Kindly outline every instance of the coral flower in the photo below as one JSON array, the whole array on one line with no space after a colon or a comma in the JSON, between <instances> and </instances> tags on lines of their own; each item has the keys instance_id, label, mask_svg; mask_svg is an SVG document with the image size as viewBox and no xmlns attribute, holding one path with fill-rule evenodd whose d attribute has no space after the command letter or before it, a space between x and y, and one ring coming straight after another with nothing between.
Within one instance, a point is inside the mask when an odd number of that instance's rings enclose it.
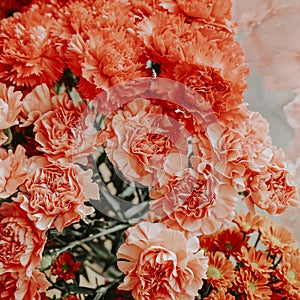
<instances>
[{"instance_id":1,"label":"coral flower","mask_svg":"<svg viewBox=\"0 0 300 300\"><path fill-rule=\"evenodd\" d=\"M218 291L223 290L225 293L227 289L231 287L235 276L234 273L234 266L230 260L226 259L225 255L219 251L213 254L210 254L209 259L207 274L207 283L210 283L214 289L217 289Z\"/></svg>"},{"instance_id":2,"label":"coral flower","mask_svg":"<svg viewBox=\"0 0 300 300\"><path fill-rule=\"evenodd\" d=\"M26 276L31 276L36 268L40 267L40 261L43 249L46 241L46 237L43 231L38 230L33 222L28 217L25 211L20 208L18 203L13 202L9 203L5 202L0 205L0 274L7 272L22 272L26 273Z\"/></svg>"},{"instance_id":3,"label":"coral flower","mask_svg":"<svg viewBox=\"0 0 300 300\"><path fill-rule=\"evenodd\" d=\"M237 224L237 225L241 231L247 234L249 234L258 230L263 224L268 219L261 215L251 214L249 211L245 216L244 212L240 211L235 217L233 220L233 222Z\"/></svg>"},{"instance_id":4,"label":"coral flower","mask_svg":"<svg viewBox=\"0 0 300 300\"><path fill-rule=\"evenodd\" d=\"M268 273L272 271L272 268L273 264L272 259L268 259L267 253L263 252L252 247L248 250L245 246L242 246L240 253L237 256L239 260L242 264L242 268L247 269L252 272L260 275L267 276Z\"/></svg>"},{"instance_id":5,"label":"coral flower","mask_svg":"<svg viewBox=\"0 0 300 300\"><path fill-rule=\"evenodd\" d=\"M211 174L208 176L203 173L198 173L191 169L187 169L182 172L177 174L179 176L171 181L167 194L162 190L159 198L159 189L157 192L157 199L150 201L150 209L162 216L164 222L168 227L181 230L189 235L199 235L203 234L207 235L215 232L219 230L233 219L235 206L238 196L234 188L230 185L224 184L217 178Z\"/></svg>"},{"instance_id":6,"label":"coral flower","mask_svg":"<svg viewBox=\"0 0 300 300\"><path fill-rule=\"evenodd\" d=\"M272 293L272 292L269 286L267 285L269 281L266 277L260 276L256 276L251 272L241 269L240 271L236 273L235 287L239 293L243 294L244 292L246 295L248 300L262 300L269 299L269 298Z\"/></svg>"},{"instance_id":7,"label":"coral flower","mask_svg":"<svg viewBox=\"0 0 300 300\"><path fill-rule=\"evenodd\" d=\"M197 294L203 283L201 279L206 277L208 258L204 256L203 251L199 249L199 242L195 236L187 240L182 232L166 228L163 224L158 223L154 224L147 222L142 222L135 226L128 229L125 244L121 245L117 253L119 269L126 275L124 281L117 289L132 291L133 298L139 300L165 299L169 300L174 299L188 299L192 300Z\"/></svg>"},{"instance_id":8,"label":"coral flower","mask_svg":"<svg viewBox=\"0 0 300 300\"><path fill-rule=\"evenodd\" d=\"M274 273L275 273L276 277L281 281L280 286L281 288L298 290L300 293L300 255L296 255L293 253L284 253L280 262Z\"/></svg>"},{"instance_id":9,"label":"coral flower","mask_svg":"<svg viewBox=\"0 0 300 300\"><path fill-rule=\"evenodd\" d=\"M62 280L67 281L67 280L75 278L75 272L78 271L81 264L81 262L75 262L72 255L68 252L63 252L65 253L60 254L52 264L51 269L51 271L52 275L57 276L57 281ZM70 299L72 298L67 298Z\"/></svg>"},{"instance_id":10,"label":"coral flower","mask_svg":"<svg viewBox=\"0 0 300 300\"><path fill-rule=\"evenodd\" d=\"M33 87L44 82L49 86L58 81L63 72L64 66L64 62L58 54L56 47L56 39L51 34L51 25L54 22L51 15L41 13L37 10L29 10L24 13L17 13L12 17L2 20L0 27L0 79L7 83L19 86L28 86Z\"/></svg>"},{"instance_id":11,"label":"coral flower","mask_svg":"<svg viewBox=\"0 0 300 300\"><path fill-rule=\"evenodd\" d=\"M265 226L261 227L261 236L260 238L262 242L266 245L271 254L271 255L278 254L282 255L281 254L291 249L291 247L295 246L296 242L295 238L294 237L290 231L284 227L278 225L274 223L270 223L272 224L268 224Z\"/></svg>"},{"instance_id":12,"label":"coral flower","mask_svg":"<svg viewBox=\"0 0 300 300\"><path fill-rule=\"evenodd\" d=\"M63 297L62 300L79 300L81 299L77 296L73 294L68 295L67 297Z\"/></svg>"},{"instance_id":13,"label":"coral flower","mask_svg":"<svg viewBox=\"0 0 300 300\"><path fill-rule=\"evenodd\" d=\"M299 199L296 186L293 183L291 179L291 174L287 169L285 165L285 159L283 151L274 147L273 148L273 157L269 164L266 165L265 168L258 172L250 171L247 175L246 181L245 181L247 196L244 200L250 211L254 211L254 205L256 205L260 208L265 210L272 214L277 214L281 213L289 206L299 206Z\"/></svg>"},{"instance_id":14,"label":"coral flower","mask_svg":"<svg viewBox=\"0 0 300 300\"><path fill-rule=\"evenodd\" d=\"M14 87L11 86L7 88L5 84L1 83L0 84L0 130L2 129L6 129L14 125L18 124L18 122L17 117L21 109L22 103L21 104L22 93L19 91L14 91Z\"/></svg>"},{"instance_id":15,"label":"coral flower","mask_svg":"<svg viewBox=\"0 0 300 300\"><path fill-rule=\"evenodd\" d=\"M228 293L224 294L226 293L222 290L218 291L214 290L213 289L211 293L208 297L202 298L205 300L235 300L236 298L232 295Z\"/></svg>"},{"instance_id":16,"label":"coral flower","mask_svg":"<svg viewBox=\"0 0 300 300\"><path fill-rule=\"evenodd\" d=\"M173 176L187 166L187 147L186 134L184 128L180 123L175 123L174 120L163 114L160 106L152 104L150 100L141 98L130 102L106 118L105 123L105 128L99 133L99 142L104 143L106 153L113 164L117 166L127 179L135 181L147 186L162 186L168 183Z\"/></svg>"},{"instance_id":17,"label":"coral flower","mask_svg":"<svg viewBox=\"0 0 300 300\"><path fill-rule=\"evenodd\" d=\"M0 148L0 198L6 198L10 196L16 192L18 187L25 182L28 173L28 169L27 158L25 154L26 150L22 146L18 145L14 153L10 150L5 150L4 148Z\"/></svg>"},{"instance_id":18,"label":"coral flower","mask_svg":"<svg viewBox=\"0 0 300 300\"><path fill-rule=\"evenodd\" d=\"M19 194L14 201L20 202L21 208L25 210L29 216L35 223L38 229L43 230L55 227L58 231L62 231L64 227L68 226L73 223L78 221L94 211L94 209L84 204L91 199L99 199L99 193L98 185L92 182L92 170L83 171L78 165L65 166L56 164L50 164L37 169L31 178L26 181L25 185L26 189L25 194Z\"/></svg>"},{"instance_id":19,"label":"coral flower","mask_svg":"<svg viewBox=\"0 0 300 300\"><path fill-rule=\"evenodd\" d=\"M88 106L81 102L76 106L71 100L69 107L59 107L43 114L34 124L35 140L41 145L36 148L44 153L51 160L56 162L67 163L80 162L85 163L88 156L96 150L97 131L94 126L95 113L88 108Z\"/></svg>"},{"instance_id":20,"label":"coral flower","mask_svg":"<svg viewBox=\"0 0 300 300\"><path fill-rule=\"evenodd\" d=\"M22 272L8 272L0 274L0 299L3 300L19 299L26 300L40 300L42 296L46 291L50 284L47 280L45 275L37 270L33 270L33 274L29 277Z\"/></svg>"}]
</instances>

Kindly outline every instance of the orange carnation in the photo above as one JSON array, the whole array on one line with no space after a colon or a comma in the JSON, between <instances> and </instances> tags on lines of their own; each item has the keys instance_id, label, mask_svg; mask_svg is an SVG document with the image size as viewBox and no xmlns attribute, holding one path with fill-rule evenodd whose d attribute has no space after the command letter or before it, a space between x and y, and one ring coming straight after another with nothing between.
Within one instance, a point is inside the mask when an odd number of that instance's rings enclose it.
<instances>
[{"instance_id":1,"label":"orange carnation","mask_svg":"<svg viewBox=\"0 0 300 300\"><path fill-rule=\"evenodd\" d=\"M168 299L168 300L175 299L194 299L203 283L202 279L206 277L205 273L207 269L208 258L204 256L203 251L199 249L199 242L195 236L187 240L182 232L166 228L163 224L158 223L154 224L147 222L142 222L135 226L128 229L125 244L121 245L117 253L119 269L126 275L123 283L117 288L121 290L132 290L132 295L136 300Z\"/></svg>"},{"instance_id":2,"label":"orange carnation","mask_svg":"<svg viewBox=\"0 0 300 300\"><path fill-rule=\"evenodd\" d=\"M40 13L38 9L33 9L23 13L15 13L12 17L2 20L0 26L0 80L9 84L13 84L19 86L35 86L44 82L49 86L58 81L63 72L64 66L64 61L58 54L56 47L56 38L51 35L51 27L54 21L50 15Z\"/></svg>"}]
</instances>

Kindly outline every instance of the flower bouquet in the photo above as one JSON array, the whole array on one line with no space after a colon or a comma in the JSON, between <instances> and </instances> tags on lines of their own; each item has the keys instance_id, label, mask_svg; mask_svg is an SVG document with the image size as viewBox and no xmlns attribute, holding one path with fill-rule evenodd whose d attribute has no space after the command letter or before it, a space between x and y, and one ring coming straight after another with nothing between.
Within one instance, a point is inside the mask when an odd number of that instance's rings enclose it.
<instances>
[{"instance_id":1,"label":"flower bouquet","mask_svg":"<svg viewBox=\"0 0 300 300\"><path fill-rule=\"evenodd\" d=\"M272 144L267 122L260 113L249 111L243 95L247 88L248 64L242 48L236 40L236 24L231 18L232 1L130 0L74 0L35 0L17 4L12 1L0 24L0 250L0 299L59 299L63 300L94 299L300 299L300 254L295 239L287 229L277 224L268 216L256 214L257 208L270 214L280 214L288 208L299 206L297 189L286 166L284 152ZM249 212L245 213L239 208L243 202Z\"/></svg>"}]
</instances>

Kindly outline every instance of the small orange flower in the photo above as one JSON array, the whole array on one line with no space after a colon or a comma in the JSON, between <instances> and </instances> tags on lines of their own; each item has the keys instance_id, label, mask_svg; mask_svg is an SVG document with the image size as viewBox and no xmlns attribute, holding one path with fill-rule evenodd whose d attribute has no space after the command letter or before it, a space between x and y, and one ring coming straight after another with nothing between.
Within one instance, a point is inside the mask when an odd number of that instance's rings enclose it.
<instances>
[{"instance_id":1,"label":"small orange flower","mask_svg":"<svg viewBox=\"0 0 300 300\"><path fill-rule=\"evenodd\" d=\"M251 233L255 231L263 224L264 220L264 216L260 215L256 215L252 214L249 212L245 215L243 212L239 212L239 214L234 218L233 222L236 223L240 230L245 233Z\"/></svg>"},{"instance_id":2,"label":"small orange flower","mask_svg":"<svg viewBox=\"0 0 300 300\"><path fill-rule=\"evenodd\" d=\"M222 291L218 290L219 291L213 290L209 296L204 298L204 300L235 300L235 297L232 295L228 293L226 295L225 292L221 290Z\"/></svg>"},{"instance_id":3,"label":"small orange flower","mask_svg":"<svg viewBox=\"0 0 300 300\"><path fill-rule=\"evenodd\" d=\"M247 297L246 299L249 300L263 300L268 299L272 292L271 291L268 285L267 285L269 280L266 278L262 276L257 276L253 273L246 270L241 269L240 271L236 273L236 275L235 286L238 292L242 294L245 293Z\"/></svg>"},{"instance_id":4,"label":"small orange flower","mask_svg":"<svg viewBox=\"0 0 300 300\"><path fill-rule=\"evenodd\" d=\"M231 287L232 283L234 279L234 266L231 262L230 260L226 259L225 255L219 251L209 256L209 261L207 273L207 282L213 284L211 285L219 291L221 290L225 292L226 292L227 288Z\"/></svg>"},{"instance_id":5,"label":"small orange flower","mask_svg":"<svg viewBox=\"0 0 300 300\"><path fill-rule=\"evenodd\" d=\"M270 225L270 223L266 226L262 227L261 232L261 240L267 247L270 252L271 255L277 254L281 254L287 251L291 250L292 246L294 246L296 242L296 241L292 234L289 230L284 227L280 226L273 222Z\"/></svg>"},{"instance_id":6,"label":"small orange flower","mask_svg":"<svg viewBox=\"0 0 300 300\"><path fill-rule=\"evenodd\" d=\"M68 281L66 280L71 279L75 278L75 274L74 274L79 268L81 264L81 262L75 262L72 256L69 252L65 252L61 254L57 257L57 258L52 264L51 271L53 275L58 276L57 281L61 280ZM72 299L70 298L65 298L68 299ZM72 296L74 295L69 295Z\"/></svg>"},{"instance_id":7,"label":"small orange flower","mask_svg":"<svg viewBox=\"0 0 300 300\"><path fill-rule=\"evenodd\" d=\"M271 267L273 266L272 261L272 260L267 258L267 253L265 253L252 247L248 250L244 245L241 249L240 254L238 254L238 258L243 264L243 268L247 269L252 272L256 274L265 275L272 271Z\"/></svg>"},{"instance_id":8,"label":"small orange flower","mask_svg":"<svg viewBox=\"0 0 300 300\"><path fill-rule=\"evenodd\" d=\"M290 291L291 289L300 291L300 256L288 253L284 253L281 261L275 270L275 274L278 279L282 282L281 287L285 288L285 290L288 286Z\"/></svg>"},{"instance_id":9,"label":"small orange flower","mask_svg":"<svg viewBox=\"0 0 300 300\"><path fill-rule=\"evenodd\" d=\"M243 233L233 227L228 229L227 229L219 233L216 241L215 241L218 246L218 250L224 253L227 258L231 255L235 258L239 252L240 254L240 250L242 246L247 246L246 240L245 242L244 239Z\"/></svg>"}]
</instances>

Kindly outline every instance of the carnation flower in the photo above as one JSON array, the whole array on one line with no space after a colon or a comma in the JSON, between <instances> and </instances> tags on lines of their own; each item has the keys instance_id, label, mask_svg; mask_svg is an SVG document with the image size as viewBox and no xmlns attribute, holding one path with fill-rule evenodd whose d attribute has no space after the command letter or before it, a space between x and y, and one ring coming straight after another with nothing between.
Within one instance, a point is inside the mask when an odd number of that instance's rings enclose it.
<instances>
[{"instance_id":1,"label":"carnation flower","mask_svg":"<svg viewBox=\"0 0 300 300\"><path fill-rule=\"evenodd\" d=\"M46 237L43 231L38 230L33 222L28 217L25 211L20 208L18 203L13 202L11 203L2 203L0 207L0 242L0 274L7 272L25 272L27 276L31 277L35 269L40 267L40 261L43 249L46 241Z\"/></svg>"},{"instance_id":2,"label":"carnation flower","mask_svg":"<svg viewBox=\"0 0 300 300\"><path fill-rule=\"evenodd\" d=\"M183 0L160 0L160 6L166 9L170 12L178 14L178 13L182 13L186 15L187 19L195 19L205 24L209 24L211 26L222 26L226 25L230 28L231 10L232 2L229 0L222 1L220 0L213 1L205 0L206 1L198 0L193 0L188 2Z\"/></svg>"},{"instance_id":3,"label":"carnation flower","mask_svg":"<svg viewBox=\"0 0 300 300\"><path fill-rule=\"evenodd\" d=\"M92 182L92 170L84 171L77 165L66 166L55 164L48 164L48 165L38 168L31 178L27 180L25 184L26 190L24 194L19 194L15 200L20 203L21 208L27 212L30 219L34 221L37 228L43 230L55 227L58 231L62 231L64 227L78 221L94 211L94 209L84 204L91 199L99 199L99 192L97 184Z\"/></svg>"},{"instance_id":4,"label":"carnation flower","mask_svg":"<svg viewBox=\"0 0 300 300\"><path fill-rule=\"evenodd\" d=\"M33 272L30 277L22 272L6 272L0 274L0 299L3 300L19 299L26 300L41 300L41 294L45 292L50 285L50 284L47 280L45 275L41 272L37 270L33 270Z\"/></svg>"},{"instance_id":5,"label":"carnation flower","mask_svg":"<svg viewBox=\"0 0 300 300\"><path fill-rule=\"evenodd\" d=\"M222 182L215 176L211 173L209 176L204 173L198 173L191 169L186 169L171 181L166 193L163 188L149 195L157 199L150 201L150 209L155 212L163 218L162 220L168 227L178 229L189 235L211 234L219 230L233 219L236 202L238 198L238 194L232 186Z\"/></svg>"},{"instance_id":6,"label":"carnation flower","mask_svg":"<svg viewBox=\"0 0 300 300\"><path fill-rule=\"evenodd\" d=\"M66 93L62 93L58 95L54 94L54 90L49 89L49 88L46 84L42 84L37 86L30 92L25 96L22 102L22 108L21 112L19 116L22 124L20 126L24 127L33 124L38 118L44 114L49 111L55 110L56 108L63 107L67 108L72 106L72 102Z\"/></svg>"},{"instance_id":7,"label":"carnation flower","mask_svg":"<svg viewBox=\"0 0 300 300\"><path fill-rule=\"evenodd\" d=\"M285 166L284 155L282 151L273 147L273 157L269 164L265 166L265 168L258 172L250 171L246 175L247 177L245 183L247 195L244 200L250 211L254 212L254 204L272 214L277 214L281 213L289 206L299 206L299 200L296 187L291 180L291 175Z\"/></svg>"},{"instance_id":8,"label":"carnation flower","mask_svg":"<svg viewBox=\"0 0 300 300\"><path fill-rule=\"evenodd\" d=\"M51 26L54 22L51 15L46 14L42 14L37 10L28 10L27 12L14 14L14 16L1 21L0 30L0 77L1 81L19 86L28 86L33 87L39 84L44 83L51 85L59 80L64 68L64 63L62 59L58 54L56 47L56 39L51 34Z\"/></svg>"},{"instance_id":9,"label":"carnation flower","mask_svg":"<svg viewBox=\"0 0 300 300\"><path fill-rule=\"evenodd\" d=\"M22 93L19 91L14 91L14 87L11 86L7 88L6 84L0 83L0 130L2 129L6 129L14 125L18 124L17 116L21 109L21 103Z\"/></svg>"},{"instance_id":10,"label":"carnation flower","mask_svg":"<svg viewBox=\"0 0 300 300\"><path fill-rule=\"evenodd\" d=\"M28 174L27 158L25 154L26 150L22 146L18 145L14 153L12 150L5 150L4 148L0 148L0 198L6 198L14 194L17 190L20 185L25 181Z\"/></svg>"},{"instance_id":11,"label":"carnation flower","mask_svg":"<svg viewBox=\"0 0 300 300\"><path fill-rule=\"evenodd\" d=\"M97 129L94 127L95 113L86 106L82 101L76 106L70 101L69 107L59 107L43 114L34 124L35 140L41 145L36 148L45 153L45 154L51 161L65 163L80 162L85 163L88 156L96 150Z\"/></svg>"},{"instance_id":12,"label":"carnation flower","mask_svg":"<svg viewBox=\"0 0 300 300\"><path fill-rule=\"evenodd\" d=\"M162 110L160 106L152 104L150 100L142 99L137 99L125 105L121 108L105 119L105 128L99 133L99 142L104 143L105 150L111 162L119 168L126 178L140 183L147 186L163 186L178 172L187 166L187 147L186 134L183 126L162 113Z\"/></svg>"},{"instance_id":13,"label":"carnation flower","mask_svg":"<svg viewBox=\"0 0 300 300\"><path fill-rule=\"evenodd\" d=\"M154 224L147 222L143 222L129 229L128 228L125 244L121 245L117 253L119 269L126 275L124 281L118 288L121 290L132 290L133 297L140 300L145 299L149 300L156 299L194 299L202 285L202 278L206 277L205 273L207 269L208 258L204 256L203 251L199 249L199 244L196 236L187 240L182 232L166 228L163 224Z\"/></svg>"}]
</instances>

